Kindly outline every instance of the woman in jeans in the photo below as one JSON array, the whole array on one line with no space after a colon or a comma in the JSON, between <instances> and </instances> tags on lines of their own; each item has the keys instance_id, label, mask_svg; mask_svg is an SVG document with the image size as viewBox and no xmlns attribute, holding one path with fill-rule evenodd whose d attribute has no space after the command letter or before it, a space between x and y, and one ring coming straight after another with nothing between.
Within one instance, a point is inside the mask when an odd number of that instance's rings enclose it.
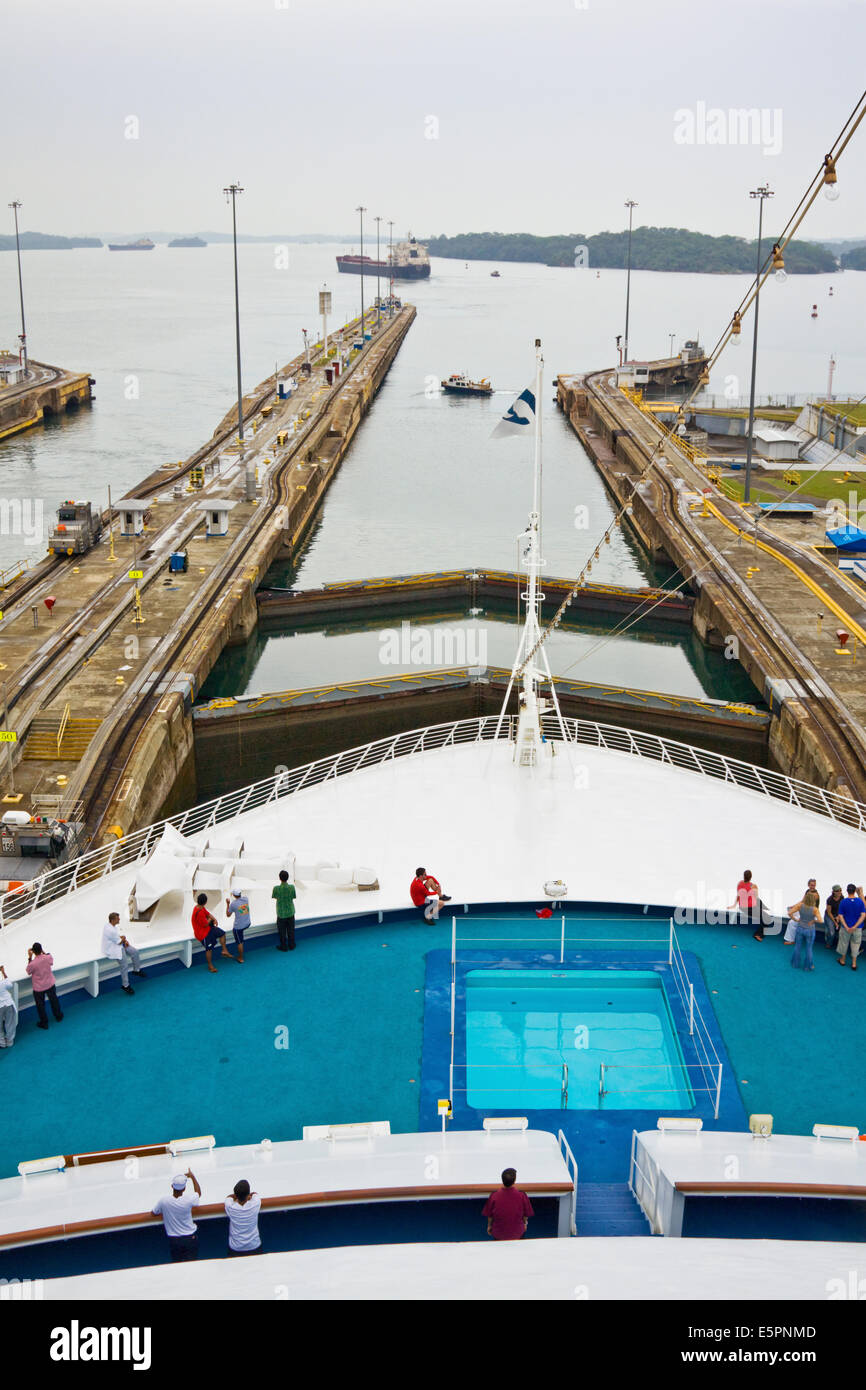
<instances>
[{"instance_id":1,"label":"woman in jeans","mask_svg":"<svg viewBox=\"0 0 866 1390\"><path fill-rule=\"evenodd\" d=\"M805 957L802 969L809 971L814 970L813 957L813 945L818 924L820 899L817 891L809 890L805 894L798 911L794 949L791 962L792 967L800 968L801 956L805 951ZM790 915L797 911L795 907L789 910Z\"/></svg>"}]
</instances>

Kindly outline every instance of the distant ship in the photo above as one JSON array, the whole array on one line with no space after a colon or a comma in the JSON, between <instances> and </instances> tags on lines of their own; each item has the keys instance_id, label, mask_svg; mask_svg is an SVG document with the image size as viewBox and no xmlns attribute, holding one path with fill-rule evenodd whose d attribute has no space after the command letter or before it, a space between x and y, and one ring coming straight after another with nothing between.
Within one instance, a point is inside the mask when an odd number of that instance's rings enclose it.
<instances>
[{"instance_id":1,"label":"distant ship","mask_svg":"<svg viewBox=\"0 0 866 1390\"><path fill-rule=\"evenodd\" d=\"M501 274L498 270L494 270L491 274L490 272L491 278L500 278Z\"/></svg>"},{"instance_id":2,"label":"distant ship","mask_svg":"<svg viewBox=\"0 0 866 1390\"><path fill-rule=\"evenodd\" d=\"M109 244L107 248L111 251L141 251L154 249L155 243L148 238L143 238L134 242L118 244Z\"/></svg>"},{"instance_id":3,"label":"distant ship","mask_svg":"<svg viewBox=\"0 0 866 1390\"><path fill-rule=\"evenodd\" d=\"M472 381L463 374L453 374L440 382L444 392L452 394L477 395L486 395L491 394L493 388L488 379L483 379L479 382Z\"/></svg>"},{"instance_id":4,"label":"distant ship","mask_svg":"<svg viewBox=\"0 0 866 1390\"><path fill-rule=\"evenodd\" d=\"M169 248L199 248L206 247L208 243L200 237L196 236L176 238L168 243Z\"/></svg>"},{"instance_id":5,"label":"distant ship","mask_svg":"<svg viewBox=\"0 0 866 1390\"><path fill-rule=\"evenodd\" d=\"M369 257L351 254L336 256L339 272L398 279L417 280L429 277L431 272L427 248L420 244L410 235L407 241L398 243L394 248L392 258L376 260Z\"/></svg>"}]
</instances>

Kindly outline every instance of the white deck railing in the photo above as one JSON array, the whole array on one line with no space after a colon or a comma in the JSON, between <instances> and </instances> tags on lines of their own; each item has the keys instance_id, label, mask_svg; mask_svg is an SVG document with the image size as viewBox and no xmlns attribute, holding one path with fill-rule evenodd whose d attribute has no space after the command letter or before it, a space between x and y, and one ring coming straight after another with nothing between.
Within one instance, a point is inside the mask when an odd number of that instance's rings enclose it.
<instances>
[{"instance_id":1,"label":"white deck railing","mask_svg":"<svg viewBox=\"0 0 866 1390\"><path fill-rule=\"evenodd\" d=\"M500 722L496 715L444 723L374 741L279 774L145 827L113 843L89 852L0 897L0 927L17 920L118 869L147 858L168 823L186 835L195 835L307 788L391 760L457 745L513 739L516 720L510 717ZM569 742L648 759L729 783L834 820L849 827L866 832L866 804L727 756L655 735L585 720L565 719L563 723ZM548 740L562 741L559 718L546 716L543 729Z\"/></svg>"}]
</instances>

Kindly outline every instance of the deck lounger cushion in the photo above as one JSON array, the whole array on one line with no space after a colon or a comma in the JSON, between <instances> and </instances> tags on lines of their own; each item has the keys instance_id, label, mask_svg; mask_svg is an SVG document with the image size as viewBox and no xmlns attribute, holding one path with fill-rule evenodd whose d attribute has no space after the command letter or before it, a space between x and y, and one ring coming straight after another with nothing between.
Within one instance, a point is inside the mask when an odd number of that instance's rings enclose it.
<instances>
[{"instance_id":1,"label":"deck lounger cushion","mask_svg":"<svg viewBox=\"0 0 866 1390\"><path fill-rule=\"evenodd\" d=\"M357 885L373 885L377 880L377 872L367 867L356 867L353 872L353 882Z\"/></svg>"}]
</instances>

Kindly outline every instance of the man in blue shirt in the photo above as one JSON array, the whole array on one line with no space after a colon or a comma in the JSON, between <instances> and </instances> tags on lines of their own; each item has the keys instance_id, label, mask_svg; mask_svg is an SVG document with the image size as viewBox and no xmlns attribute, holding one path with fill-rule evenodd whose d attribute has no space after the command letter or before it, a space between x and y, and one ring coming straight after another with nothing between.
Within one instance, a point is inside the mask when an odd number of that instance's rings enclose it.
<instances>
[{"instance_id":1,"label":"man in blue shirt","mask_svg":"<svg viewBox=\"0 0 866 1390\"><path fill-rule=\"evenodd\" d=\"M858 894L856 884L850 883L847 886L847 896L841 900L838 906L839 929L837 947L838 962L844 969L846 953L850 950L852 970L857 970L857 959L860 950L863 924L866 919L866 904Z\"/></svg>"}]
</instances>

